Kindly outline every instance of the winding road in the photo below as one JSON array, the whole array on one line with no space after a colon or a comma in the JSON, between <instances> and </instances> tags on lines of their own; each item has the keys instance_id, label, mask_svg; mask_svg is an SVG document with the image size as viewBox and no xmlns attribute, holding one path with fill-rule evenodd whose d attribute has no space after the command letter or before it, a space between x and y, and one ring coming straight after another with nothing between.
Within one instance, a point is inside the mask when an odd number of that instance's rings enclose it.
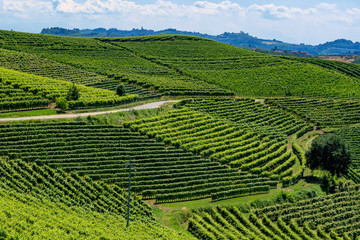
<instances>
[{"instance_id":1,"label":"winding road","mask_svg":"<svg viewBox=\"0 0 360 240\"><path fill-rule=\"evenodd\" d=\"M176 100L172 100L170 101L162 101L150 103L130 108L128 108L113 110L98 112L79 113L77 114L60 114L56 115L36 116L29 117L9 118L0 118L0 122L13 121L17 121L36 120L59 119L68 118L72 118L83 117L99 115L103 114L120 112L127 111L138 110L151 109L155 109L160 107L164 104L166 103L179 102Z\"/></svg>"}]
</instances>

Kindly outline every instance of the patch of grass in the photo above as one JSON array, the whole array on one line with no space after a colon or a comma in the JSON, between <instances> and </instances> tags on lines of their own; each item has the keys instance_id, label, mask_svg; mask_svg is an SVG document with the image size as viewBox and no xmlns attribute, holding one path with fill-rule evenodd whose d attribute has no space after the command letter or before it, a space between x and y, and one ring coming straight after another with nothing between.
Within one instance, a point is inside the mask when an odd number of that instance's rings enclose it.
<instances>
[{"instance_id":1,"label":"patch of grass","mask_svg":"<svg viewBox=\"0 0 360 240\"><path fill-rule=\"evenodd\" d=\"M0 113L0 118L14 118L23 117L38 116L49 115L53 115L57 114L57 111L52 109L42 109L40 110L21 111L15 112Z\"/></svg>"},{"instance_id":2,"label":"patch of grass","mask_svg":"<svg viewBox=\"0 0 360 240\"><path fill-rule=\"evenodd\" d=\"M319 135L321 135L321 133L317 131L312 131L307 133L298 139L296 139L296 141L301 148L305 151L308 150L311 145L311 142Z\"/></svg>"},{"instance_id":3,"label":"patch of grass","mask_svg":"<svg viewBox=\"0 0 360 240\"><path fill-rule=\"evenodd\" d=\"M303 179L296 184L285 189L272 189L269 193L265 194L253 195L214 202L211 202L210 198L191 201L154 205L154 201L147 201L150 205L154 206L153 209L156 219L163 225L184 233L186 232L188 214L194 209L222 206L241 206L245 209L250 208L250 205L256 203L257 206L272 204L275 202L285 194L290 198L295 199L300 199L309 198L304 195L315 194L316 196L325 194L318 183L312 182L307 179Z\"/></svg>"},{"instance_id":4,"label":"patch of grass","mask_svg":"<svg viewBox=\"0 0 360 240\"><path fill-rule=\"evenodd\" d=\"M189 210L198 208L207 207L226 206L230 206L249 203L259 199L270 199L275 197L282 190L278 189L273 189L268 193L267 194L251 195L237 198L227 199L225 200L212 202L210 198L203 199L183 202L179 202L162 204L163 208L174 209L178 209L185 208Z\"/></svg>"}]
</instances>

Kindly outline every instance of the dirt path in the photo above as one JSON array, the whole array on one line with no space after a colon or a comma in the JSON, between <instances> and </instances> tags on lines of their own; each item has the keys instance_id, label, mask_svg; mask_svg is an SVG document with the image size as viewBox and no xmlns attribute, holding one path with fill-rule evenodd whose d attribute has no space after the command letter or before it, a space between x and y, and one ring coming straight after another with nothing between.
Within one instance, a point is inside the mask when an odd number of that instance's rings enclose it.
<instances>
[{"instance_id":1,"label":"dirt path","mask_svg":"<svg viewBox=\"0 0 360 240\"><path fill-rule=\"evenodd\" d=\"M75 114L60 114L56 115L36 116L30 117L10 118L2 118L1 117L0 122L11 121L16 121L35 120L40 120L55 119L72 118L83 117L99 115L103 114L121 112L125 111L138 110L151 109L155 109L161 107L164 103L179 102L175 100L176 101L163 101L150 103L130 108L121 109L98 112L81 113Z\"/></svg>"}]
</instances>

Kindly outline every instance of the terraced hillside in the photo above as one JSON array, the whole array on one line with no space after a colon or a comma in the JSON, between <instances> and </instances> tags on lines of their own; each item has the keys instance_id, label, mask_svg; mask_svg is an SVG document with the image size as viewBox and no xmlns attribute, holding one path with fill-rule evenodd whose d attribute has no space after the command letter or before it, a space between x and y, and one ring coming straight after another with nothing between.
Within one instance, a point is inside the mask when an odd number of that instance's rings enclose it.
<instances>
[{"instance_id":1,"label":"terraced hillside","mask_svg":"<svg viewBox=\"0 0 360 240\"><path fill-rule=\"evenodd\" d=\"M198 239L274 239L278 240L291 239L295 240L332 239L356 239L360 236L359 211L359 204L360 193L358 190L354 190L313 198L292 203L287 203L272 205L259 209L255 209L249 214L244 214L239 207L222 207L212 208L196 211L189 220L189 231L193 233Z\"/></svg>"},{"instance_id":2,"label":"terraced hillside","mask_svg":"<svg viewBox=\"0 0 360 240\"><path fill-rule=\"evenodd\" d=\"M17 89L10 85L1 83L0 81L0 110L14 110L18 109L41 108L46 108L50 102L49 100L41 97L30 92L27 92L21 89Z\"/></svg>"},{"instance_id":3,"label":"terraced hillside","mask_svg":"<svg viewBox=\"0 0 360 240\"><path fill-rule=\"evenodd\" d=\"M71 38L4 31L0 31L0 111L14 111L53 107L55 101L60 97L66 97L71 87L76 86L80 91L80 99L69 101L71 108L86 108L118 105L140 99L177 96L182 99L179 103L154 110L117 113L83 119L4 123L0 124L0 239L194 239L287 239L360 239L359 198L360 169L359 164L360 148L359 108L359 70L352 65L321 61L271 56L196 37L168 35L114 39ZM313 131L315 127L329 127L351 144L352 164L347 179L338 178L334 181L336 193L314 198L309 197L325 194L321 188L322 172L312 171L306 168L305 150L318 135L328 131ZM135 168L131 169L131 223L129 229L125 229L129 180L129 160ZM114 92L119 84L124 84L128 95L120 97ZM306 200L299 200L293 196L302 188L314 190L301 192ZM233 97L234 93L248 98Z\"/></svg>"},{"instance_id":4,"label":"terraced hillside","mask_svg":"<svg viewBox=\"0 0 360 240\"><path fill-rule=\"evenodd\" d=\"M111 213L125 217L127 209L127 193L117 186L111 187L101 182L93 182L89 177L82 178L74 172L69 174L59 169L55 170L46 165L41 166L33 162L29 163L17 159L13 160L0 158L0 188L7 191L14 191L18 193L27 194L39 198L45 198L53 202L64 204L68 206L80 206L87 209L103 213ZM154 219L149 206L141 201L138 197L133 195L131 203L131 213L134 218L145 218Z\"/></svg>"},{"instance_id":5,"label":"terraced hillside","mask_svg":"<svg viewBox=\"0 0 360 240\"><path fill-rule=\"evenodd\" d=\"M217 119L203 113L191 110L187 108L182 109L173 111L161 116L130 122L131 128L137 130L155 138L182 148L201 155L223 164L228 164L232 167L241 169L243 171L249 171L254 174L258 174L279 180L291 176L295 176L302 172L294 168L299 159L288 149L287 139L283 136L262 136L259 134L243 128L231 122ZM296 172L298 174L292 175Z\"/></svg>"},{"instance_id":6,"label":"terraced hillside","mask_svg":"<svg viewBox=\"0 0 360 240\"><path fill-rule=\"evenodd\" d=\"M137 83L143 87L174 95L233 95L232 91L226 90L216 85L207 83L181 74L176 71L164 66L149 61L126 49L119 47L93 39L72 38L23 33L4 31L0 31L0 47L5 49L25 52L37 55L90 72L100 74L114 79L132 83Z\"/></svg>"},{"instance_id":7,"label":"terraced hillside","mask_svg":"<svg viewBox=\"0 0 360 240\"><path fill-rule=\"evenodd\" d=\"M337 134L347 143L351 153L351 161L352 159L351 167L349 172L349 176L354 182L359 183L360 183L360 127L358 126L353 126L349 127L345 127L335 132Z\"/></svg>"},{"instance_id":8,"label":"terraced hillside","mask_svg":"<svg viewBox=\"0 0 360 240\"><path fill-rule=\"evenodd\" d=\"M340 126L359 123L360 119L360 101L344 100L323 99L319 99L291 98L272 98L270 99L266 99L267 104L281 108L289 112L295 113L304 119L310 122L314 123L319 126Z\"/></svg>"},{"instance_id":9,"label":"terraced hillside","mask_svg":"<svg viewBox=\"0 0 360 240\"><path fill-rule=\"evenodd\" d=\"M41 199L33 197L27 194L21 194L0 188L0 235L2 239L55 239L59 240L68 239L135 239L140 239L144 240L151 239L195 239L189 235L185 236L162 226L153 221L148 221L134 220L128 229L126 229L126 221L122 216L111 214L92 211L76 206L69 208L66 204L52 202L46 199Z\"/></svg>"},{"instance_id":10,"label":"terraced hillside","mask_svg":"<svg viewBox=\"0 0 360 240\"><path fill-rule=\"evenodd\" d=\"M152 62L161 64L177 71L185 75L227 88L242 96L259 96L263 97L276 96L298 96L359 98L360 96L358 89L358 79L342 73L335 69L331 69L308 63L300 62L294 59L290 59L257 53L237 48L232 46L198 38L179 36L157 36L155 37L142 37L111 39L104 39L103 42L110 42L117 46L129 49L135 53Z\"/></svg>"},{"instance_id":11,"label":"terraced hillside","mask_svg":"<svg viewBox=\"0 0 360 240\"><path fill-rule=\"evenodd\" d=\"M295 118L294 115L281 111L276 108L271 108L259 102L255 102L254 99L224 99L219 98L215 99L207 99L189 100L183 102L184 106L213 115L219 118L231 120L242 128L250 129L259 133L259 134L272 135L283 135L287 136L295 133L299 136L308 131L312 130L311 126L300 119Z\"/></svg>"},{"instance_id":12,"label":"terraced hillside","mask_svg":"<svg viewBox=\"0 0 360 240\"><path fill-rule=\"evenodd\" d=\"M4 49L0 49L0 67L2 67L26 73L64 81L68 81L86 86L95 87L115 91L118 84L125 84L127 94L137 94L139 99L147 99L161 96L161 94L150 91L135 85L101 75L76 68L69 65L58 62L33 54L27 54L23 52L18 52Z\"/></svg>"},{"instance_id":13,"label":"terraced hillside","mask_svg":"<svg viewBox=\"0 0 360 240\"><path fill-rule=\"evenodd\" d=\"M223 193L230 190L241 190L252 186L252 192L247 194L255 194L259 192L268 192L269 188L277 186L277 181L272 181L266 177L261 177L244 172L239 172L214 162L210 162L190 153L172 147L168 147L161 143L135 132L130 132L129 129L112 126L99 126L87 124L83 122L57 123L0 125L0 155L8 156L12 159L20 158L28 162L35 162L39 164L44 164L61 169L67 172L75 172L81 176L85 176L124 188L128 187L128 179L129 173L125 163L132 159L137 171L132 174L132 190L142 194L145 199L156 198L156 202L168 202L211 197L215 193Z\"/></svg>"},{"instance_id":14,"label":"terraced hillside","mask_svg":"<svg viewBox=\"0 0 360 240\"><path fill-rule=\"evenodd\" d=\"M66 81L52 79L29 74L22 73L17 71L5 69L0 67L0 85L3 90L0 100L0 110L9 109L14 110L24 108L42 107L51 101L55 101L58 97L63 97L65 98L72 84ZM76 86L79 90L80 97L76 100L69 101L69 106L72 108L76 107L110 105L124 103L134 100L138 95L119 96L114 92L107 90L89 87L77 84Z\"/></svg>"},{"instance_id":15,"label":"terraced hillside","mask_svg":"<svg viewBox=\"0 0 360 240\"><path fill-rule=\"evenodd\" d=\"M327 60L312 58L294 58L298 61L309 63L316 65L333 70L335 70L343 73L353 77L360 78L360 65L358 64L351 63L347 63L336 61Z\"/></svg>"}]
</instances>

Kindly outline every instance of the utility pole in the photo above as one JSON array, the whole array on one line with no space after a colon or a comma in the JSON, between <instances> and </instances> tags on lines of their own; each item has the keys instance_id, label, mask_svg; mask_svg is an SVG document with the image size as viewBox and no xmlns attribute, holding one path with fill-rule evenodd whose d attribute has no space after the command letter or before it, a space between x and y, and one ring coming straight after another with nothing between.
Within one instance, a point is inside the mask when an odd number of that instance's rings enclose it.
<instances>
[{"instance_id":1,"label":"utility pole","mask_svg":"<svg viewBox=\"0 0 360 240\"><path fill-rule=\"evenodd\" d=\"M131 181L131 170L133 167L134 171L136 171L136 167L132 165L135 161L133 157L131 157L129 161L129 162L126 163L126 167L129 167L129 179L128 196L128 201L127 218L127 228L129 227L130 213L130 201L131 201L130 197Z\"/></svg>"}]
</instances>

